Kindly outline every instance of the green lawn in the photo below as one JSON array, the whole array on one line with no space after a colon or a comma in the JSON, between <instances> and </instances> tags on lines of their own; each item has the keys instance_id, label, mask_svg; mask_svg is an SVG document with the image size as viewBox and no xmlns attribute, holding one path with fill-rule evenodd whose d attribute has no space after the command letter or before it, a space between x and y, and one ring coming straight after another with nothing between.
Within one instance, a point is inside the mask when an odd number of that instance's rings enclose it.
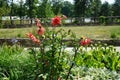
<instances>
[{"instance_id":1,"label":"green lawn","mask_svg":"<svg viewBox=\"0 0 120 80\"><path fill-rule=\"evenodd\" d=\"M88 37L94 39L110 39L111 37L112 36L116 38L119 38L120 40L120 26L81 26L77 27L79 26L73 26L75 27L71 26L70 26L68 27L58 27L55 29L61 29L62 28L67 31L70 29L74 32L75 32L78 38L80 38L82 36ZM26 38L26 34L25 36L26 33L35 31L36 29L32 27L33 28L22 28L8 29L0 29L0 38Z\"/></svg>"}]
</instances>

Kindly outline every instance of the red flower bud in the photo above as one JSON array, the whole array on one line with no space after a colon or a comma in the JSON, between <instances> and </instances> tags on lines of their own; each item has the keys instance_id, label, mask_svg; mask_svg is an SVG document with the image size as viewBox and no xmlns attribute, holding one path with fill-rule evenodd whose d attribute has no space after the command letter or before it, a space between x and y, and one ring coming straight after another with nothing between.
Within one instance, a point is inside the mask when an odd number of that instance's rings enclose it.
<instances>
[{"instance_id":1,"label":"red flower bud","mask_svg":"<svg viewBox=\"0 0 120 80\"><path fill-rule=\"evenodd\" d=\"M34 21L36 22L36 26L40 28L41 26L42 28L42 26L39 19L38 18Z\"/></svg>"},{"instance_id":2,"label":"red flower bud","mask_svg":"<svg viewBox=\"0 0 120 80\"><path fill-rule=\"evenodd\" d=\"M40 36L44 34L45 29L42 27L40 27L37 32L39 34L37 35L41 35Z\"/></svg>"},{"instance_id":3,"label":"red flower bud","mask_svg":"<svg viewBox=\"0 0 120 80\"><path fill-rule=\"evenodd\" d=\"M29 33L27 34L30 39L34 42L36 43L40 43L40 41L31 33Z\"/></svg>"}]
</instances>

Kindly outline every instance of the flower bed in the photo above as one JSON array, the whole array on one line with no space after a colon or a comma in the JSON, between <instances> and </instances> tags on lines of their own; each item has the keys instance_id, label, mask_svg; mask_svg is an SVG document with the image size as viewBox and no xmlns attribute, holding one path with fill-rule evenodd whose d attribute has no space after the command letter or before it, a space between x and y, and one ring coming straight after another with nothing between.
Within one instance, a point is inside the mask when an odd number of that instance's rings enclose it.
<instances>
[{"instance_id":1,"label":"flower bed","mask_svg":"<svg viewBox=\"0 0 120 80\"><path fill-rule=\"evenodd\" d=\"M107 79L115 80L119 80L120 78L120 57L120 53L113 50L115 49L112 46L105 49L101 48L102 47L97 47L89 51L86 51L86 49L81 49L86 47L80 47L79 51L78 51L76 60L75 60L73 68L72 67L71 71L70 75L68 79L75 80L79 79L84 80L91 80L95 79L109 80ZM18 46L20 45L16 45L10 46L4 45L0 47L0 79L3 80L5 79L10 80L34 80L36 77L37 72L35 71L38 71L36 63L36 59L38 59L41 57L39 53L39 48L38 50L34 49L35 53L33 53L32 54L31 48L24 50L24 47ZM69 53L71 52L65 51L65 53L63 55L62 61L64 61L64 64L60 65L63 67L63 70L60 76L61 79L62 77L62 80L65 80L65 78L69 69L70 64L72 64L73 60L74 52L74 48L73 50L73 54ZM44 65L46 68L44 69L47 69L47 66L50 67L50 66L48 66L51 63L50 62L46 62ZM41 74L38 76L43 76L45 79L50 72L47 72L48 74L44 75L45 74ZM38 68L42 68L39 66L43 63L39 63ZM47 54L51 55L50 54L49 51L48 49ZM36 57L36 58L34 54L38 55ZM67 55L70 54L72 55Z\"/></svg>"},{"instance_id":2,"label":"flower bed","mask_svg":"<svg viewBox=\"0 0 120 80\"><path fill-rule=\"evenodd\" d=\"M120 53L116 51L116 50L113 46L109 46L106 44L97 43L91 42L90 38L81 37L81 39L77 39L75 33L70 30L69 29L66 33L64 29L56 30L55 26L58 26L61 22L60 20L65 18L57 16L52 19L52 30L45 28L40 24L40 20L36 19L37 33L35 34L29 32L25 35L31 39L29 41L24 39L20 40L16 39L8 39L8 40L12 46L5 45L5 44L1 47L0 52L1 57L0 60L0 77L1 79L20 80L75 80L76 77L82 79L90 78L91 79L119 79L119 75L118 75L120 68ZM28 45L28 43L30 44L28 49L24 52L20 45L22 45L23 42ZM97 70L101 69L104 71L106 71L106 72L100 75L100 73L96 74ZM66 51L67 46L71 46L73 47L72 52L68 51ZM71 40L65 40L67 36L71 37ZM91 70L93 66L93 74L91 75L87 73L92 73ZM37 46L39 50L35 50L37 49L32 46ZM91 48L89 51L87 50L89 45L90 49ZM106 74L110 71L110 75ZM113 74L112 70L116 74L112 75ZM95 77L94 73L95 74L97 75ZM88 70L89 72L86 71Z\"/></svg>"}]
</instances>

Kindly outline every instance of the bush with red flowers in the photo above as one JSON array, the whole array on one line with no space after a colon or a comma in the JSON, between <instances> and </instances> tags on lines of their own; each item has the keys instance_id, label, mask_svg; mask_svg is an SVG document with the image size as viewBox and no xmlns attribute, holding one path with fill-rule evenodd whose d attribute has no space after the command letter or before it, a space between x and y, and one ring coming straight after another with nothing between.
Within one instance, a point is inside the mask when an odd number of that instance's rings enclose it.
<instances>
[{"instance_id":1,"label":"bush with red flowers","mask_svg":"<svg viewBox=\"0 0 120 80\"><path fill-rule=\"evenodd\" d=\"M40 36L44 35L44 37L40 37L40 39L39 40L35 38L36 37L31 34L32 33L28 34L28 35L31 40L36 43L40 43L40 52L38 53L33 49L31 49L31 53L32 53L36 61L36 66L37 68L35 69L36 73L35 72L36 76L34 80L44 80L42 79L49 80L57 80L64 79L68 80L70 76L72 68L73 68L76 57L79 50L80 45L85 46L89 44L90 43L90 39L81 40L80 44L79 45L78 43L78 39L77 41L76 37L74 33L72 33L69 29L68 32L65 32L65 30L61 29L57 31L56 32L56 28L54 28L51 30L50 30L46 28L46 32L45 30L41 24L40 25L40 20L38 19L36 19L36 25L38 28L37 34ZM63 39L71 35L72 39L73 39L72 42L74 51L74 55L72 59L70 60L68 55L69 53L65 50L67 47L68 42L67 44L67 42L63 42ZM56 17L52 18L52 27L55 27L61 24L61 20L68 18L65 16L58 17L60 16L54 16ZM39 59L38 57L39 54ZM46 49L47 47L47 51Z\"/></svg>"}]
</instances>

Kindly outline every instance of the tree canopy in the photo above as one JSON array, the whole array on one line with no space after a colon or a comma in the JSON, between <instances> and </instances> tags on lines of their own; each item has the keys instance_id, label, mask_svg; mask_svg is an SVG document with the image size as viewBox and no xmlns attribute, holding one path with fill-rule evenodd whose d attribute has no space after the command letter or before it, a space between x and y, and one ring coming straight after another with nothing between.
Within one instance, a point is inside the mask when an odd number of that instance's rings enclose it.
<instances>
[{"instance_id":1,"label":"tree canopy","mask_svg":"<svg viewBox=\"0 0 120 80\"><path fill-rule=\"evenodd\" d=\"M68 2L70 1L58 0L24 0L26 1L22 0L19 0L17 3L12 0L0 0L0 15L3 16L3 15L10 16L10 15L13 16L20 16L21 19L22 17L26 16L30 18L36 18L34 17L44 18L51 17L55 15L59 15L63 14L69 17L91 17L108 16L120 16L120 0L114 0L116 1L112 4L107 3L109 2L101 3L101 0L74 0L74 3Z\"/></svg>"}]
</instances>

